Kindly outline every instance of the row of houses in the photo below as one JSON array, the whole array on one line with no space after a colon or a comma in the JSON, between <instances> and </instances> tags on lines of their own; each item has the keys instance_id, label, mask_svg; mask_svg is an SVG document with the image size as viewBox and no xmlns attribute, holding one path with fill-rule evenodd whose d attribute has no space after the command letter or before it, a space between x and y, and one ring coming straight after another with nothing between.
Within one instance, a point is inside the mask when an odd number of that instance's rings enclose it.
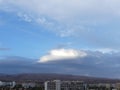
<instances>
[{"instance_id":1,"label":"row of houses","mask_svg":"<svg viewBox=\"0 0 120 90\"><path fill-rule=\"evenodd\" d=\"M13 88L14 87L18 84L22 86L19 86L23 88L28 88L32 87L30 88L38 87L42 87L42 90L120 90L120 83L114 84L101 83L97 84L87 84L82 81L65 81L57 80L53 80L51 81L47 81L40 83L27 82L17 83L13 81L14 82L4 82L0 81L0 87L3 87L4 86Z\"/></svg>"},{"instance_id":2,"label":"row of houses","mask_svg":"<svg viewBox=\"0 0 120 90\"><path fill-rule=\"evenodd\" d=\"M44 90L44 82L34 83L36 82L6 82L0 81L0 90Z\"/></svg>"},{"instance_id":3,"label":"row of houses","mask_svg":"<svg viewBox=\"0 0 120 90\"><path fill-rule=\"evenodd\" d=\"M93 84L87 84L81 81L66 81L55 80L51 81L46 81L45 84L45 90L120 90L120 83L114 84L103 83Z\"/></svg>"}]
</instances>

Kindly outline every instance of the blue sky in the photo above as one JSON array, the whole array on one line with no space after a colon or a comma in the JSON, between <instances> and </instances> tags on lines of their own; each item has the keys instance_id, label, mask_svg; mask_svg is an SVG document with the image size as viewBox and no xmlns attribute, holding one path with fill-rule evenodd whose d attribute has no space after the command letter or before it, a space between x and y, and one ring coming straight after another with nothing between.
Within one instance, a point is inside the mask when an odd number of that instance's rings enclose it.
<instances>
[{"instance_id":1,"label":"blue sky","mask_svg":"<svg viewBox=\"0 0 120 90\"><path fill-rule=\"evenodd\" d=\"M72 74L92 76L101 77L109 77L120 78L120 70L119 72L120 64L120 39L119 41L120 33L120 10L119 12L120 7L119 5L120 1L118 0L70 0L72 1L66 0L67 1L61 0L30 0L32 1L24 0L18 0L20 1L12 0L0 0L0 73L22 73L26 72L41 73L59 73Z\"/></svg>"}]
</instances>

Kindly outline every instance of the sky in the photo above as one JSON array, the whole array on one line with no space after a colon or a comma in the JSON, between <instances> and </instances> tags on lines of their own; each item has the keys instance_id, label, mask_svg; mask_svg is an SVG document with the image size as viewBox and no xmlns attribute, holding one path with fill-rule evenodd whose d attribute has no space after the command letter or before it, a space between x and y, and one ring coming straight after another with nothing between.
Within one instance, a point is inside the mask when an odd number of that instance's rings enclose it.
<instances>
[{"instance_id":1,"label":"sky","mask_svg":"<svg viewBox=\"0 0 120 90\"><path fill-rule=\"evenodd\" d=\"M14 74L19 73L53 73L68 74L88 76L99 77L116 78L120 78L120 39L119 41L120 35L120 10L119 12L120 6L120 0L0 0L0 73Z\"/></svg>"}]
</instances>

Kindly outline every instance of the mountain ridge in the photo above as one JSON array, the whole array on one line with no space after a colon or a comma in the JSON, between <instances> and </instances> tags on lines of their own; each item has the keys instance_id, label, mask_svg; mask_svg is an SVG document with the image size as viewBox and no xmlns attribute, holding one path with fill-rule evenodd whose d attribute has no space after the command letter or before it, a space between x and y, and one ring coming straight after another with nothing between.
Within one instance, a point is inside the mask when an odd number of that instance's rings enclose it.
<instances>
[{"instance_id":1,"label":"mountain ridge","mask_svg":"<svg viewBox=\"0 0 120 90\"><path fill-rule=\"evenodd\" d=\"M49 73L22 73L20 74L0 74L0 81L14 81L18 82L22 81L22 82L26 81L24 82L29 81L33 82L40 81L53 80L57 79L62 80L79 80L83 81L87 83L116 83L120 82L120 79L116 79L106 78L93 77L89 76L82 76L78 75L64 74Z\"/></svg>"}]
</instances>

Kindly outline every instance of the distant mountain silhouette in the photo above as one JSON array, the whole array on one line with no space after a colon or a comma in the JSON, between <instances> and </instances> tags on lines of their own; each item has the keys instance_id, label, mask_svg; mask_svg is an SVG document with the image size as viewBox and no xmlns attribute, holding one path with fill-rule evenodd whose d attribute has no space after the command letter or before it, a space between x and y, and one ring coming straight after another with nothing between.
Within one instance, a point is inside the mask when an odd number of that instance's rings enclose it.
<instances>
[{"instance_id":1,"label":"distant mountain silhouette","mask_svg":"<svg viewBox=\"0 0 120 90\"><path fill-rule=\"evenodd\" d=\"M44 73L40 74L42 73L25 73L21 74L11 74L13 75L5 74L0 74L0 80L3 81L11 81L22 82L26 81L24 82L28 81L35 82L50 80L56 80L54 79L64 80L79 80L83 81L87 83L116 83L120 82L120 79L115 79L103 78L91 77L85 76L71 75L60 74L56 74L52 73L54 74L51 74L47 73L49 74Z\"/></svg>"}]
</instances>

